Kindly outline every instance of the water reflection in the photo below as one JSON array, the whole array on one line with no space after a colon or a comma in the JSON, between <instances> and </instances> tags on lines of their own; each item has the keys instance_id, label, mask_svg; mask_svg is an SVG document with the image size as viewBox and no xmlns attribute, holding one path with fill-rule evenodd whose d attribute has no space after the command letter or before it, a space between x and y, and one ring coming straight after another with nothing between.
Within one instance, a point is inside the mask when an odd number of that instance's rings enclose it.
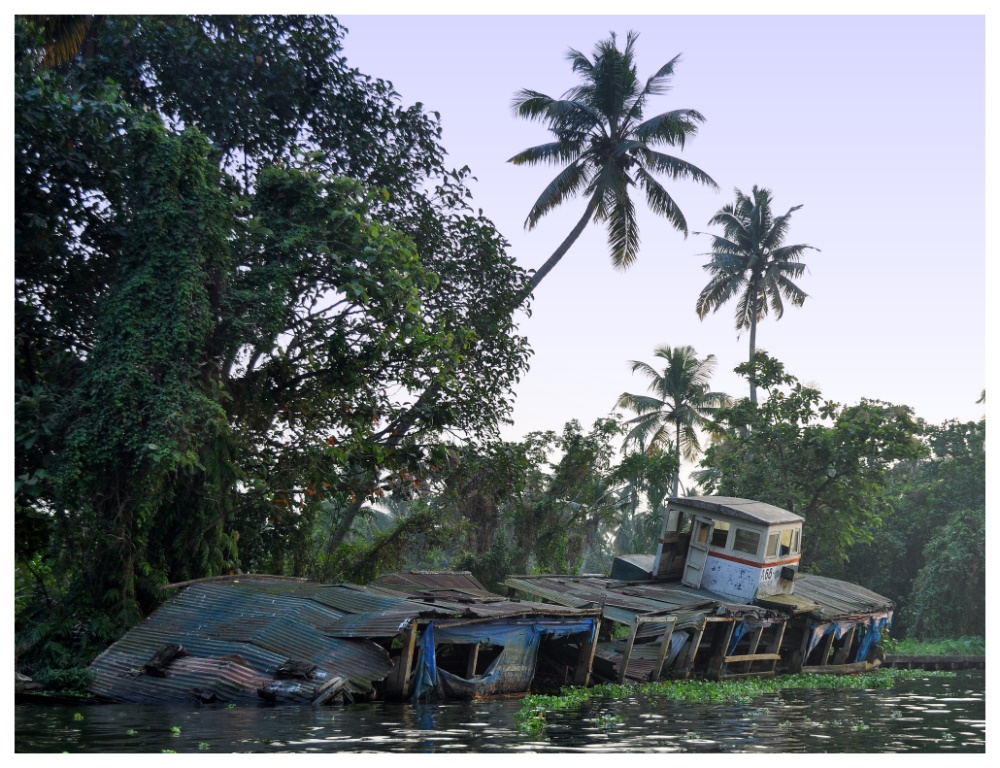
<instances>
[{"instance_id":1,"label":"water reflection","mask_svg":"<svg viewBox=\"0 0 1000 768\"><path fill-rule=\"evenodd\" d=\"M982 671L899 682L892 689L860 690L788 691L763 697L750 704L680 704L659 699L636 698L584 702L578 709L548 713L544 733L534 735L518 732L514 717L521 704L517 701L401 705L377 703L342 708L197 706L15 707L15 751L20 752L479 752L596 752L619 751L708 753L715 752L985 752L985 678Z\"/></svg>"}]
</instances>

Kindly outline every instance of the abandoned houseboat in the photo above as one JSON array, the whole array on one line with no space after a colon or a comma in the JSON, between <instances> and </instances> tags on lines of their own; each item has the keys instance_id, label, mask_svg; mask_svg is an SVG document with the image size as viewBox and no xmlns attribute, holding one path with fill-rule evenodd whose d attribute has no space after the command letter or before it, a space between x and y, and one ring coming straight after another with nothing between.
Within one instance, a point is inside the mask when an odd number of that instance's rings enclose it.
<instances>
[{"instance_id":1,"label":"abandoned houseboat","mask_svg":"<svg viewBox=\"0 0 1000 768\"><path fill-rule=\"evenodd\" d=\"M600 681L636 682L697 675L718 678L803 671L841 673L867 670L876 664L876 644L892 617L893 601L852 584L799 571L803 519L764 502L724 497L670 498L656 553L617 557L610 576L525 575L508 578L509 596L492 594L467 572L416 572L388 575L367 586L317 584L298 579L244 575L202 580L187 585L94 661L91 692L105 700L124 702L293 702L319 704L360 699L416 700L431 696L466 698L527 693L542 677L554 684L586 685Z\"/></svg>"}]
</instances>

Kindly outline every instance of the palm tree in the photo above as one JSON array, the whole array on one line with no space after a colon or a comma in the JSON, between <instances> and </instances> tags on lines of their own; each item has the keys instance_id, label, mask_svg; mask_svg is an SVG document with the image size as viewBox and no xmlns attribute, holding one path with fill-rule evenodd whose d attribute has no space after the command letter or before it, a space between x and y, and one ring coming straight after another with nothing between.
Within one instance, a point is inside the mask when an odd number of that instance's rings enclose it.
<instances>
[{"instance_id":1,"label":"palm tree","mask_svg":"<svg viewBox=\"0 0 1000 768\"><path fill-rule=\"evenodd\" d=\"M696 134L698 125L705 117L693 109L672 110L643 121L643 111L648 98L665 92L680 57L676 55L641 86L634 61L634 46L638 33L629 31L624 51L617 48L615 34L596 45L593 60L572 48L566 53L574 72L581 76L583 83L568 90L560 100L526 88L515 94L512 104L516 116L544 122L557 140L524 150L508 160L516 165L547 163L567 166L550 182L531 209L524 227L532 230L540 218L568 198L582 192L588 199L585 212L569 235L531 279L532 292L568 250L592 219L606 224L614 267L624 269L634 262L640 245L634 205L629 195L630 187L641 187L650 208L687 236L688 230L684 216L664 187L652 175L659 172L673 179L689 178L717 189L716 183L696 166L654 149L657 145L684 146L686 139Z\"/></svg>"},{"instance_id":2,"label":"palm tree","mask_svg":"<svg viewBox=\"0 0 1000 768\"><path fill-rule=\"evenodd\" d=\"M672 347L664 345L655 349L654 355L666 362L662 373L643 361L631 361L632 372L642 372L649 380L650 395L621 394L617 406L634 411L638 415L625 423L633 425L625 440L647 445L647 451L671 449L675 452L677 467L673 481L673 496L678 494L681 458L691 461L701 452L697 429L706 425L710 416L719 408L730 404L731 398L724 393L709 391L709 381L717 363L713 354L699 360L692 346Z\"/></svg>"},{"instance_id":3,"label":"palm tree","mask_svg":"<svg viewBox=\"0 0 1000 768\"><path fill-rule=\"evenodd\" d=\"M713 275L697 299L696 312L702 320L709 311L716 311L734 296L739 296L735 316L737 330L750 329L750 362L756 353L756 323L767 315L769 306L779 320L784 313L783 297L800 307L808 296L792 280L800 277L807 267L799 259L806 249L820 250L804 244L782 245L788 230L790 215L803 206L794 206L783 216L773 217L771 210L772 191L754 186L750 198L737 189L735 203L723 206L708 223L723 226L724 236L712 235L713 241L710 262L703 267ZM756 402L756 383L752 375L750 381L751 402Z\"/></svg>"}]
</instances>

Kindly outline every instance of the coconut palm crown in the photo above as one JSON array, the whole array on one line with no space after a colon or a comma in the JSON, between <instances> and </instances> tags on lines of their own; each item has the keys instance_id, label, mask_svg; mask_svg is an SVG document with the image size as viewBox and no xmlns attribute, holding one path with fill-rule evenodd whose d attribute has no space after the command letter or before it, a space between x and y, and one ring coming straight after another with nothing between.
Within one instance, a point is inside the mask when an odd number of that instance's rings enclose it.
<instances>
[{"instance_id":1,"label":"coconut palm crown","mask_svg":"<svg viewBox=\"0 0 1000 768\"><path fill-rule=\"evenodd\" d=\"M640 244L635 207L629 193L632 186L642 188L649 208L668 219L674 228L688 235L687 221L673 199L652 174L659 173L674 179L691 179L717 189L717 185L702 169L654 148L663 145L683 147L705 118L693 109L677 109L642 120L648 98L665 92L680 57L675 56L642 84L633 58L637 33L629 31L623 51L617 48L615 34L597 44L592 59L572 48L565 55L583 82L556 99L526 88L515 94L512 104L516 116L544 122L556 140L524 150L508 160L515 165L555 164L565 166L539 196L529 213L524 227L532 230L541 217L571 197L582 194L589 200L582 218L559 247L531 279L532 291L558 262L591 220L606 224L614 267L624 269L634 263Z\"/></svg>"},{"instance_id":2,"label":"coconut palm crown","mask_svg":"<svg viewBox=\"0 0 1000 768\"><path fill-rule=\"evenodd\" d=\"M769 189L754 186L750 198L736 188L734 203L723 206L708 223L723 226L723 236L712 235L712 251L706 255L712 260L703 266L713 277L701 292L696 303L697 315L702 319L710 312L715 312L732 298L736 297L735 326L737 331L746 329L750 331L749 358L752 362L756 349L756 324L772 310L777 320L783 316L785 299L800 307L808 296L793 281L801 276L807 267L799 260L806 249L820 250L806 244L784 245L783 241L788 231L791 214L803 206L794 206L783 215L774 217L771 210L772 194ZM756 402L756 387L751 377L751 401Z\"/></svg>"},{"instance_id":3,"label":"coconut palm crown","mask_svg":"<svg viewBox=\"0 0 1000 768\"><path fill-rule=\"evenodd\" d=\"M632 425L625 441L648 445L647 451L660 450L674 450L678 469L673 481L673 495L677 496L679 484L679 468L682 457L691 462L701 451L697 429L706 425L717 409L731 404L731 399L726 393L710 391L709 383L716 364L714 354L700 360L692 346L671 347L664 345L654 349L654 355L666 362L662 373L647 363L640 361L631 361L632 373L641 372L649 381L648 390L652 395L637 395L623 392L616 406L636 412L636 416L624 423Z\"/></svg>"}]
</instances>

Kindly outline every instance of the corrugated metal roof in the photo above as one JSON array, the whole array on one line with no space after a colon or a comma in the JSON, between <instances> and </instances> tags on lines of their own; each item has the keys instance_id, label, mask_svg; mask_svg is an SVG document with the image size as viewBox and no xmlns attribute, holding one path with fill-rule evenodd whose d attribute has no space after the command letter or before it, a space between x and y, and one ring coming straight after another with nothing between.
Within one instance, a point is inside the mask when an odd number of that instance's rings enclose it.
<instances>
[{"instance_id":1,"label":"corrugated metal roof","mask_svg":"<svg viewBox=\"0 0 1000 768\"><path fill-rule=\"evenodd\" d=\"M103 653L90 665L95 674L92 692L125 702L190 701L196 699L195 689L211 690L220 701L257 700L262 681L271 681L277 667L289 659L306 662L318 667L316 686L332 676L345 677L356 691L370 690L374 681L385 679L392 666L387 652L373 642L326 637L318 627L334 623L344 615L311 601L296 585L288 585L301 596L297 597L258 591L259 583L245 581L241 583L211 583L191 585L167 602ZM167 677L153 677L142 672L144 663L167 643L179 643L189 655L170 662Z\"/></svg>"},{"instance_id":2,"label":"corrugated metal roof","mask_svg":"<svg viewBox=\"0 0 1000 768\"><path fill-rule=\"evenodd\" d=\"M471 590L477 592L488 593L485 587L468 571L412 571L408 572L383 575L372 584L379 586L394 588L398 586L406 587L441 588L448 589Z\"/></svg>"},{"instance_id":3,"label":"corrugated metal roof","mask_svg":"<svg viewBox=\"0 0 1000 768\"><path fill-rule=\"evenodd\" d=\"M505 583L508 587L558 603L578 608L599 606L603 600L605 617L630 625L636 617L668 611L677 618L677 629L695 626L707 615L738 617L749 615L771 616L773 612L761 607L736 604L710 592L688 588L672 582L654 582L642 583L618 581L603 577L579 576L520 576L509 578Z\"/></svg>"},{"instance_id":4,"label":"corrugated metal roof","mask_svg":"<svg viewBox=\"0 0 1000 768\"><path fill-rule=\"evenodd\" d=\"M672 497L667 500L670 504L682 505L704 510L710 512L766 525L800 522L804 520L801 516L767 503L742 498L718 496L693 497Z\"/></svg>"},{"instance_id":5,"label":"corrugated metal roof","mask_svg":"<svg viewBox=\"0 0 1000 768\"><path fill-rule=\"evenodd\" d=\"M794 581L794 591L797 596L811 600L820 605L819 610L812 612L820 618L832 620L857 617L894 610L895 606L892 600L856 584L817 575L800 573Z\"/></svg>"},{"instance_id":6,"label":"corrugated metal roof","mask_svg":"<svg viewBox=\"0 0 1000 768\"><path fill-rule=\"evenodd\" d=\"M95 673L94 693L124 702L190 701L211 696L220 701L256 701L259 689L274 682L277 669L290 659L316 668L310 680L290 681L281 694L296 701L309 701L328 680L344 678L347 692L370 692L373 683L384 679L393 667L386 649L368 638L393 638L414 621L452 622L543 617L575 617L596 615L596 609L582 612L566 607L510 599L487 592L470 575L459 573L454 580L438 572L405 575L377 586L327 585L243 576L189 584L97 658L90 667ZM166 677L147 675L143 665L161 649L172 642L182 646L186 655L173 658L166 666Z\"/></svg>"}]
</instances>

